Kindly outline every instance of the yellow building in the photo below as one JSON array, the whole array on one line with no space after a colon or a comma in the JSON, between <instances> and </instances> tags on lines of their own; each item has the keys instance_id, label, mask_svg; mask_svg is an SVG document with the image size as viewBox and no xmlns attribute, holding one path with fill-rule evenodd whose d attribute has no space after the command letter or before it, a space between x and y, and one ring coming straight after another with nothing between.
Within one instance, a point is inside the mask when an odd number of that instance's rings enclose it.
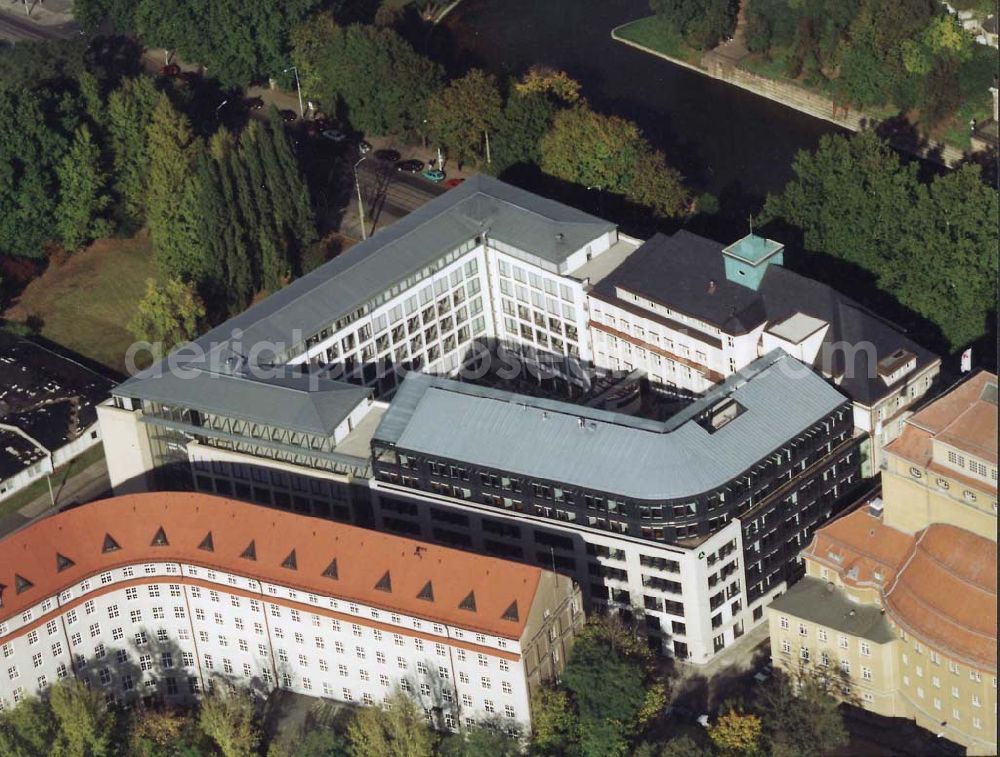
<instances>
[{"instance_id":1,"label":"yellow building","mask_svg":"<svg viewBox=\"0 0 1000 757\"><path fill-rule=\"evenodd\" d=\"M773 663L790 671L827 671L841 696L880 715L913 718L920 726L964 746L971 755L997 754L997 547L996 542L997 376L981 372L909 418L901 436L886 448L882 496L820 529L803 554L807 575L771 604L768 610Z\"/></svg>"}]
</instances>

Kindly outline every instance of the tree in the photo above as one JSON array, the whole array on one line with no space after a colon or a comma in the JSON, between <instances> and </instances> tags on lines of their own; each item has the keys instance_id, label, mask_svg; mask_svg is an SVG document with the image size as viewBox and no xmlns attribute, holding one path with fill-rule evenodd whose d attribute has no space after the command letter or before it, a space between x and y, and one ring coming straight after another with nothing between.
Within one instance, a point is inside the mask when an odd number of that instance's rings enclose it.
<instances>
[{"instance_id":1,"label":"tree","mask_svg":"<svg viewBox=\"0 0 1000 757\"><path fill-rule=\"evenodd\" d=\"M397 690L382 707L366 707L358 711L348 727L348 735L353 757L430 757L434 750L434 736L426 724L422 713L412 699L402 692Z\"/></svg>"},{"instance_id":2,"label":"tree","mask_svg":"<svg viewBox=\"0 0 1000 757\"><path fill-rule=\"evenodd\" d=\"M217 744L224 757L250 757L255 754L260 740L260 734L254 722L254 703L252 694L247 690L239 690L223 693L218 688L213 688L202 698L198 719L201 730Z\"/></svg>"},{"instance_id":3,"label":"tree","mask_svg":"<svg viewBox=\"0 0 1000 757\"><path fill-rule=\"evenodd\" d=\"M776 757L818 757L846 744L848 737L837 702L828 692L829 683L819 676L806 672L797 676L794 683L788 676L778 672L764 690L759 704L765 736L769 742L770 753Z\"/></svg>"},{"instance_id":4,"label":"tree","mask_svg":"<svg viewBox=\"0 0 1000 757\"><path fill-rule=\"evenodd\" d=\"M290 730L285 731L268 746L267 757L351 757L345 740L334 731L316 724L309 724L300 731Z\"/></svg>"},{"instance_id":5,"label":"tree","mask_svg":"<svg viewBox=\"0 0 1000 757\"><path fill-rule=\"evenodd\" d=\"M689 736L685 734L669 740L664 744L659 754L659 757L711 757L711 750L702 747L693 739Z\"/></svg>"},{"instance_id":6,"label":"tree","mask_svg":"<svg viewBox=\"0 0 1000 757\"><path fill-rule=\"evenodd\" d=\"M635 203L651 209L659 217L674 217L682 213L687 201L680 174L669 166L661 152L653 150L634 123L623 118L595 113L585 103L556 113L551 130L542 138L540 146L542 170L558 178L587 187L597 187L604 191L618 194Z\"/></svg>"},{"instance_id":7,"label":"tree","mask_svg":"<svg viewBox=\"0 0 1000 757\"><path fill-rule=\"evenodd\" d=\"M47 703L35 697L30 697L23 700L12 709L0 714L0 754L10 757L34 757L48 753L55 738L57 725L51 709Z\"/></svg>"},{"instance_id":8,"label":"tree","mask_svg":"<svg viewBox=\"0 0 1000 757\"><path fill-rule=\"evenodd\" d=\"M521 164L528 165L540 163L539 143L545 133L549 130L556 107L545 94L535 92L525 93L515 90L509 95L491 140L492 158L492 172L499 175L514 166Z\"/></svg>"},{"instance_id":9,"label":"tree","mask_svg":"<svg viewBox=\"0 0 1000 757\"><path fill-rule=\"evenodd\" d=\"M59 110L60 104L54 102L54 95L43 89L32 90L15 88L10 90L0 89L0 151L6 158L0 162L0 253L31 257L42 257L44 243L58 235L55 221L57 201L59 196L56 170L67 150L68 141L61 127L61 120Z\"/></svg>"},{"instance_id":10,"label":"tree","mask_svg":"<svg viewBox=\"0 0 1000 757\"><path fill-rule=\"evenodd\" d=\"M532 66L514 86L514 91L518 94L524 96L536 94L552 98L566 105L573 105L581 99L581 85L564 71L558 70L545 66Z\"/></svg>"},{"instance_id":11,"label":"tree","mask_svg":"<svg viewBox=\"0 0 1000 757\"><path fill-rule=\"evenodd\" d=\"M663 218L671 218L680 216L685 212L689 195L679 171L669 166L663 153L657 150L645 152L637 157L632 184L627 193L630 200L651 209L656 216Z\"/></svg>"},{"instance_id":12,"label":"tree","mask_svg":"<svg viewBox=\"0 0 1000 757\"><path fill-rule=\"evenodd\" d=\"M58 727L50 751L53 757L78 757L83 754L89 757L103 757L112 753L112 731L114 719L105 706L100 694L87 688L83 683L77 680L66 680L52 687L48 702Z\"/></svg>"},{"instance_id":13,"label":"tree","mask_svg":"<svg viewBox=\"0 0 1000 757\"><path fill-rule=\"evenodd\" d=\"M195 722L187 712L162 709L151 709L143 707L135 710L130 721L128 732L129 737L128 754L132 757L178 757L205 753L210 745L201 743L206 737L198 731Z\"/></svg>"},{"instance_id":14,"label":"tree","mask_svg":"<svg viewBox=\"0 0 1000 757\"><path fill-rule=\"evenodd\" d=\"M165 95L161 95L153 113L148 132L149 165L148 190L148 218L152 240L158 266L165 275L191 281L201 281L208 265L202 240L198 234L197 203L198 189L195 169L199 153L205 147L193 133L188 119L182 114L176 112Z\"/></svg>"},{"instance_id":15,"label":"tree","mask_svg":"<svg viewBox=\"0 0 1000 757\"><path fill-rule=\"evenodd\" d=\"M825 252L876 272L886 268L893 255L893 249L912 219L912 209L915 205L916 165L902 166L896 153L872 132L866 131L849 137L825 135L814 153L801 151L792 163L796 177L787 185L781 195L769 196L765 204L762 222L778 217L803 230L806 248Z\"/></svg>"},{"instance_id":16,"label":"tree","mask_svg":"<svg viewBox=\"0 0 1000 757\"><path fill-rule=\"evenodd\" d=\"M650 6L653 12L671 27L680 33L690 45L702 49L707 49L715 46L724 38L731 36L735 28L737 7L733 0L650 0Z\"/></svg>"},{"instance_id":17,"label":"tree","mask_svg":"<svg viewBox=\"0 0 1000 757\"><path fill-rule=\"evenodd\" d=\"M742 712L738 709L731 709L718 717L716 721L708 728L708 736L721 755L741 755L756 754L758 749L762 733L761 719L755 714Z\"/></svg>"},{"instance_id":18,"label":"tree","mask_svg":"<svg viewBox=\"0 0 1000 757\"><path fill-rule=\"evenodd\" d=\"M463 77L455 80L432 97L428 105L427 116L431 132L440 143L457 159L458 163L473 162L478 166L487 155L485 146L500 119L503 103L495 78L479 69L473 69Z\"/></svg>"},{"instance_id":19,"label":"tree","mask_svg":"<svg viewBox=\"0 0 1000 757\"><path fill-rule=\"evenodd\" d=\"M532 744L536 752L543 754L564 754L573 738L576 718L566 690L542 687L536 690L532 695L531 706L533 726L532 735Z\"/></svg>"},{"instance_id":20,"label":"tree","mask_svg":"<svg viewBox=\"0 0 1000 757\"><path fill-rule=\"evenodd\" d=\"M554 118L551 130L542 138L540 146L542 170L560 179L584 186L599 186L609 192L625 194L630 185L636 161L643 148L641 133L635 124L617 116L608 116L597 113L584 104L558 112Z\"/></svg>"},{"instance_id":21,"label":"tree","mask_svg":"<svg viewBox=\"0 0 1000 757\"><path fill-rule=\"evenodd\" d=\"M356 128L371 134L396 134L409 137L422 133L427 102L439 87L442 76L441 68L414 51L410 45L391 29L354 25L345 28L337 27L318 13L295 33L294 62L309 74L302 90L312 99L317 100L333 112L341 102L350 121Z\"/></svg>"},{"instance_id":22,"label":"tree","mask_svg":"<svg viewBox=\"0 0 1000 757\"><path fill-rule=\"evenodd\" d=\"M77 127L69 150L56 169L59 181L60 199L56 210L57 228L65 249L74 250L97 237L106 234L109 229L109 222L101 216L111 201L105 191L106 177L100 167L100 150L92 139L90 131L85 124Z\"/></svg>"},{"instance_id":23,"label":"tree","mask_svg":"<svg viewBox=\"0 0 1000 757\"><path fill-rule=\"evenodd\" d=\"M524 753L519 737L506 734L506 726L499 722L488 722L445 737L437 751L438 757L519 757Z\"/></svg>"},{"instance_id":24,"label":"tree","mask_svg":"<svg viewBox=\"0 0 1000 757\"><path fill-rule=\"evenodd\" d=\"M139 302L136 314L129 324L129 329L136 338L154 344L162 344L164 353L197 336L200 324L205 315L205 308L192 285L176 279L169 279L160 287L154 279L148 279L145 297ZM218 709L222 705L212 705Z\"/></svg>"},{"instance_id":25,"label":"tree","mask_svg":"<svg viewBox=\"0 0 1000 757\"><path fill-rule=\"evenodd\" d=\"M114 189L121 201L124 213L133 223L139 223L145 219L149 165L148 132L153 113L158 101L158 95L150 78L143 76L123 80L120 86L109 94L107 104L108 124L114 172Z\"/></svg>"},{"instance_id":26,"label":"tree","mask_svg":"<svg viewBox=\"0 0 1000 757\"><path fill-rule=\"evenodd\" d=\"M175 50L186 60L198 61L227 87L243 86L272 76L281 76L284 69L288 68L291 29L305 19L318 4L320 0L217 0L211 4L196 0L178 0L166 4L158 0L139 0L135 8L132 22L149 47L157 46Z\"/></svg>"},{"instance_id":27,"label":"tree","mask_svg":"<svg viewBox=\"0 0 1000 757\"><path fill-rule=\"evenodd\" d=\"M970 272L996 272L998 267L996 219L998 215L998 192L982 180L980 166L966 165L954 171L935 177L929 186L920 186L912 223L898 243L896 250L896 264L882 274L883 286L896 293L900 301L939 326L949 346L957 351L983 334L988 321L995 318L997 298L997 278L992 275L970 275Z\"/></svg>"},{"instance_id":28,"label":"tree","mask_svg":"<svg viewBox=\"0 0 1000 757\"><path fill-rule=\"evenodd\" d=\"M938 327L948 349L957 349L981 336L996 302L996 283L993 277L968 275L968 271L996 271L997 261L995 219L998 199L997 190L983 183L979 167L969 166L935 178L929 185L918 181L915 164L903 165L889 146L870 131L849 137L823 137L815 153L799 153L793 165L796 176L779 196L769 196L764 209L764 220L778 218L802 230L805 247L847 261L869 272L881 289L892 292L899 302Z\"/></svg>"}]
</instances>

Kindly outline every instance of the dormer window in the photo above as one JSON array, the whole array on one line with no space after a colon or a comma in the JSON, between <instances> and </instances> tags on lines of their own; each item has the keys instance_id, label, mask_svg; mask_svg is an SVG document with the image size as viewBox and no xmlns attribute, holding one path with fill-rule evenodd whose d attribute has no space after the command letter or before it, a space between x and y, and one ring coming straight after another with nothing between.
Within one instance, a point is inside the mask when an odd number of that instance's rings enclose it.
<instances>
[{"instance_id":1,"label":"dormer window","mask_svg":"<svg viewBox=\"0 0 1000 757\"><path fill-rule=\"evenodd\" d=\"M916 368L916 355L910 351L900 348L888 356L879 360L877 366L878 374L887 385L892 385Z\"/></svg>"}]
</instances>

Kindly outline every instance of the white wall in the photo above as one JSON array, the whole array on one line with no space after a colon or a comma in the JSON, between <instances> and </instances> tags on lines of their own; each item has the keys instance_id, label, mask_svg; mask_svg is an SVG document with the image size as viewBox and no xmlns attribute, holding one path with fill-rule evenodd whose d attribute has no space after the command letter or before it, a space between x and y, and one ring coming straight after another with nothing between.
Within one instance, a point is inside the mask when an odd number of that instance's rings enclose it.
<instances>
[{"instance_id":1,"label":"white wall","mask_svg":"<svg viewBox=\"0 0 1000 757\"><path fill-rule=\"evenodd\" d=\"M190 699L189 678L201 689L217 675L267 691L278 685L298 693L360 703L379 702L405 680L413 695L426 707L433 706L434 691L450 690L457 719L478 721L493 714L508 717L526 730L530 723L528 693L519 642L340 599L308 593L194 565L170 563L129 565L89 577L0 625L0 702L4 708L76 671L120 702L158 688L168 701ZM167 694L168 678L175 679L176 694ZM430 695L421 694L420 683L431 686Z\"/></svg>"}]
</instances>

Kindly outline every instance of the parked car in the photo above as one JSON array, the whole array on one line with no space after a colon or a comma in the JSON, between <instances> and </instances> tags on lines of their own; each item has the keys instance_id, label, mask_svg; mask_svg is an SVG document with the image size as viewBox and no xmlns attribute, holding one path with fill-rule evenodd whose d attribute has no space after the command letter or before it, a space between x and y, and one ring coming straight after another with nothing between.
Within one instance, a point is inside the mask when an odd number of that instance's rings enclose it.
<instances>
[{"instance_id":1,"label":"parked car","mask_svg":"<svg viewBox=\"0 0 1000 757\"><path fill-rule=\"evenodd\" d=\"M443 181L445 178L445 173L438 169L429 168L421 172L421 176L429 181L436 183Z\"/></svg>"},{"instance_id":2,"label":"parked car","mask_svg":"<svg viewBox=\"0 0 1000 757\"><path fill-rule=\"evenodd\" d=\"M243 100L244 104L248 109L253 110L259 110L263 109L265 104L263 99L260 97L250 97Z\"/></svg>"},{"instance_id":3,"label":"parked car","mask_svg":"<svg viewBox=\"0 0 1000 757\"><path fill-rule=\"evenodd\" d=\"M288 109L284 109L279 111L280 116L284 122L289 123L296 121L298 117L295 111Z\"/></svg>"},{"instance_id":4,"label":"parked car","mask_svg":"<svg viewBox=\"0 0 1000 757\"><path fill-rule=\"evenodd\" d=\"M170 77L177 77L181 72L180 67L176 64L167 64L160 67L159 72L159 76Z\"/></svg>"},{"instance_id":5,"label":"parked car","mask_svg":"<svg viewBox=\"0 0 1000 757\"><path fill-rule=\"evenodd\" d=\"M338 129L328 129L321 132L322 136L327 139L339 143L345 141L347 138L347 134Z\"/></svg>"},{"instance_id":6,"label":"parked car","mask_svg":"<svg viewBox=\"0 0 1000 757\"><path fill-rule=\"evenodd\" d=\"M402 158L398 151L391 149L380 149L373 153L374 157L378 160L391 163L397 163Z\"/></svg>"},{"instance_id":7,"label":"parked car","mask_svg":"<svg viewBox=\"0 0 1000 757\"><path fill-rule=\"evenodd\" d=\"M413 159L399 161L395 166L398 171L415 174L420 172L424 169L424 164L422 161Z\"/></svg>"},{"instance_id":8,"label":"parked car","mask_svg":"<svg viewBox=\"0 0 1000 757\"><path fill-rule=\"evenodd\" d=\"M450 189L458 186L466 180L463 178L451 178L453 179L448 179L444 182L444 186Z\"/></svg>"},{"instance_id":9,"label":"parked car","mask_svg":"<svg viewBox=\"0 0 1000 757\"><path fill-rule=\"evenodd\" d=\"M365 155L371 152L372 148L371 144L364 140L360 140L358 143L358 150L360 154Z\"/></svg>"}]
</instances>

